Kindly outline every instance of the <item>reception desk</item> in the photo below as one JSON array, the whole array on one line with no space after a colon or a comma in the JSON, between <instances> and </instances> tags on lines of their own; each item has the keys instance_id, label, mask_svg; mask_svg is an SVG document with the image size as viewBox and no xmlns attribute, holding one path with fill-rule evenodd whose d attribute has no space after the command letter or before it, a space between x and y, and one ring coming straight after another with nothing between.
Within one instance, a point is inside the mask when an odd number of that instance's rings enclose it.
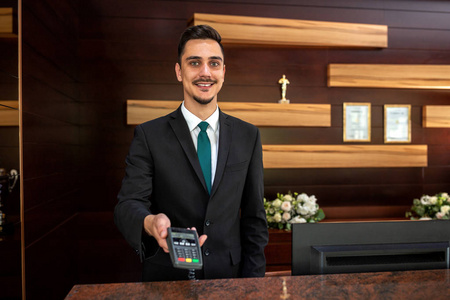
<instances>
[{"instance_id":1,"label":"reception desk","mask_svg":"<svg viewBox=\"0 0 450 300\"><path fill-rule=\"evenodd\" d=\"M230 299L448 299L450 295L450 269L445 269L436 270L366 273L337 274L305 276L273 276L262 278L229 279L167 282L103 284L86 285L75 285L67 296L66 300L91 299Z\"/></svg>"}]
</instances>

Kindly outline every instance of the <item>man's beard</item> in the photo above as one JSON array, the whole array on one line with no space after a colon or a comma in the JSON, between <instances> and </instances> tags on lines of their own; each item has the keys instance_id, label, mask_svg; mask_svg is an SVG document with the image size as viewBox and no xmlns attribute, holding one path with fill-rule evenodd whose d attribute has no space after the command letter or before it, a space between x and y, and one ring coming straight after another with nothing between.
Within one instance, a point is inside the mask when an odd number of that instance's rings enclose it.
<instances>
[{"instance_id":1,"label":"man's beard","mask_svg":"<svg viewBox=\"0 0 450 300\"><path fill-rule=\"evenodd\" d=\"M206 105L210 103L214 98L215 97L213 97L209 99L204 99L194 96L193 95L193 99L199 103L199 104Z\"/></svg>"}]
</instances>

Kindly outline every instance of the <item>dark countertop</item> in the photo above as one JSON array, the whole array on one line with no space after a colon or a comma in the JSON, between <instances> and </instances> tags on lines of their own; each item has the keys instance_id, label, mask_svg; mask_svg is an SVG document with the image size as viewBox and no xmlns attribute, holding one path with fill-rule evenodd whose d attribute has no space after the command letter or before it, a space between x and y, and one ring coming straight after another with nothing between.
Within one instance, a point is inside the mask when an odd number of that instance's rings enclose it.
<instances>
[{"instance_id":1,"label":"dark countertop","mask_svg":"<svg viewBox=\"0 0 450 300\"><path fill-rule=\"evenodd\" d=\"M82 285L75 285L67 296L66 300L87 299L218 299L222 300L229 299L409 299L446 299L450 297L450 270L446 269L436 270L408 271L398 272L360 273L301 276L277 276L261 278L227 279L191 281L132 283L125 283Z\"/></svg>"}]
</instances>

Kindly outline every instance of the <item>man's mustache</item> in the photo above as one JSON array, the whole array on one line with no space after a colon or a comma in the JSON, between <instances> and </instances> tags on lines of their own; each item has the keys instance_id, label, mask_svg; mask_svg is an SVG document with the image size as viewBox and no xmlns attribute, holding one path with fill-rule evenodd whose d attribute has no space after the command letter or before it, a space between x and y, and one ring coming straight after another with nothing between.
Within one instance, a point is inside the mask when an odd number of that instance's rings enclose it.
<instances>
[{"instance_id":1,"label":"man's mustache","mask_svg":"<svg viewBox=\"0 0 450 300\"><path fill-rule=\"evenodd\" d=\"M203 79L201 78L193 81L194 84L203 83L215 83L213 84L217 83L217 80L207 79Z\"/></svg>"}]
</instances>

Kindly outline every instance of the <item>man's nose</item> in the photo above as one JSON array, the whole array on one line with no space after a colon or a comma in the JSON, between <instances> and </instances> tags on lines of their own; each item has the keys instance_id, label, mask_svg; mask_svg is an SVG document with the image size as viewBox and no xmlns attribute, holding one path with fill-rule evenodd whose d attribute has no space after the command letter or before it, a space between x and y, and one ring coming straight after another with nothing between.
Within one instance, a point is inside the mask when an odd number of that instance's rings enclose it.
<instances>
[{"instance_id":1,"label":"man's nose","mask_svg":"<svg viewBox=\"0 0 450 300\"><path fill-rule=\"evenodd\" d=\"M206 62L205 64L203 64L200 70L200 76L210 76L211 74L209 66Z\"/></svg>"}]
</instances>

